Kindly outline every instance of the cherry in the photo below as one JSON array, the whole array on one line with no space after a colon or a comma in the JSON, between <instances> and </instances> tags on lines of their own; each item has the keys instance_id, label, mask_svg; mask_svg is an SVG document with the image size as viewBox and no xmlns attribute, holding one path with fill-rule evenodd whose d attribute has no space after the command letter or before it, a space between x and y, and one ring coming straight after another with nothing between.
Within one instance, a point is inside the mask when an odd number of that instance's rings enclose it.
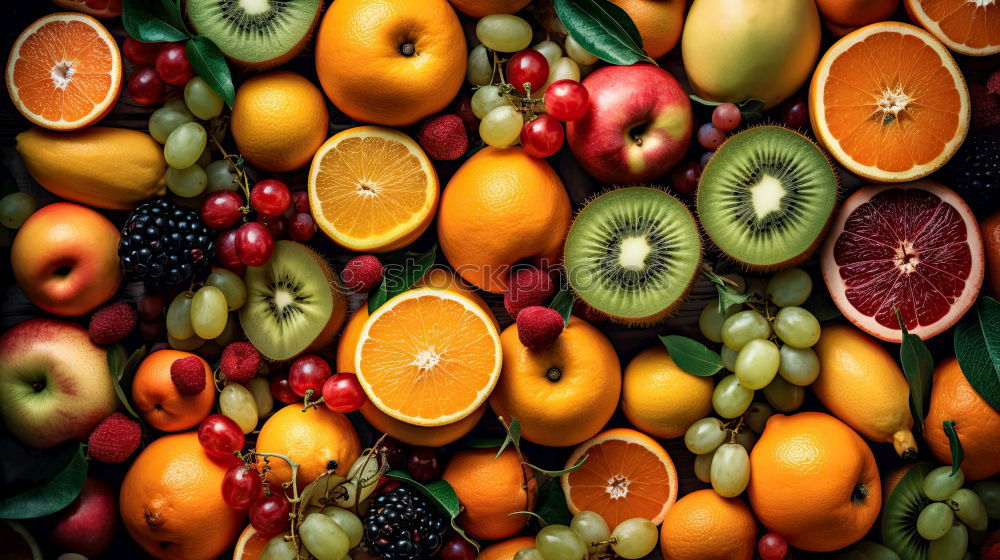
<instances>
[{"instance_id":1,"label":"cherry","mask_svg":"<svg viewBox=\"0 0 1000 560\"><path fill-rule=\"evenodd\" d=\"M808 107L806 101L800 98L794 98L785 104L782 110L782 121L789 127L795 129L802 128L808 125L809 121Z\"/></svg>"},{"instance_id":2,"label":"cherry","mask_svg":"<svg viewBox=\"0 0 1000 560\"><path fill-rule=\"evenodd\" d=\"M309 389L313 389L313 398L318 398L326 381L333 374L329 365L324 359L316 355L307 355L299 358L294 361L288 373L289 386L295 395L303 398Z\"/></svg>"},{"instance_id":3,"label":"cherry","mask_svg":"<svg viewBox=\"0 0 1000 560\"><path fill-rule=\"evenodd\" d=\"M730 103L721 103L714 108L711 119L712 125L717 129L721 131L726 132L733 130L739 126L742 119L742 115L737 105Z\"/></svg>"},{"instance_id":4,"label":"cherry","mask_svg":"<svg viewBox=\"0 0 1000 560\"><path fill-rule=\"evenodd\" d=\"M237 253L242 263L251 266L262 266L270 260L274 250L274 238L264 225L257 222L249 222L244 224L237 230L236 245Z\"/></svg>"},{"instance_id":5,"label":"cherry","mask_svg":"<svg viewBox=\"0 0 1000 560\"><path fill-rule=\"evenodd\" d=\"M322 387L322 396L326 407L335 412L345 413L357 411L367 400L367 396L364 392L355 373L338 373L326 379Z\"/></svg>"},{"instance_id":6,"label":"cherry","mask_svg":"<svg viewBox=\"0 0 1000 560\"><path fill-rule=\"evenodd\" d=\"M302 399L292 391L289 385L287 374L277 374L270 377L270 388L272 396L277 400L286 404L302 403Z\"/></svg>"},{"instance_id":7,"label":"cherry","mask_svg":"<svg viewBox=\"0 0 1000 560\"><path fill-rule=\"evenodd\" d=\"M243 215L241 211L243 201L240 195L233 191L221 190L210 194L202 202L200 213L203 223L214 229L227 229L235 225Z\"/></svg>"},{"instance_id":8,"label":"cherry","mask_svg":"<svg viewBox=\"0 0 1000 560\"><path fill-rule=\"evenodd\" d=\"M290 528L290 504L284 496L274 494L261 496L251 504L249 511L250 524L263 536L271 536L276 535Z\"/></svg>"},{"instance_id":9,"label":"cherry","mask_svg":"<svg viewBox=\"0 0 1000 560\"><path fill-rule=\"evenodd\" d=\"M438 554L438 560L474 560L477 555L473 546L467 541L456 534L452 534L442 546Z\"/></svg>"},{"instance_id":10,"label":"cherry","mask_svg":"<svg viewBox=\"0 0 1000 560\"><path fill-rule=\"evenodd\" d=\"M314 235L316 231L316 227L315 222L311 214L302 212L295 215L289 223L289 236L294 240L300 242L308 242Z\"/></svg>"},{"instance_id":11,"label":"cherry","mask_svg":"<svg viewBox=\"0 0 1000 560\"><path fill-rule=\"evenodd\" d=\"M672 177L673 186L679 193L687 195L692 193L696 190L702 170L701 165L697 162L690 162L674 170Z\"/></svg>"},{"instance_id":12,"label":"cherry","mask_svg":"<svg viewBox=\"0 0 1000 560\"><path fill-rule=\"evenodd\" d=\"M152 320L160 317L165 307L165 301L163 297L157 294L144 294L138 301L136 306L139 317L144 320Z\"/></svg>"},{"instance_id":13,"label":"cherry","mask_svg":"<svg viewBox=\"0 0 1000 560\"><path fill-rule=\"evenodd\" d=\"M163 46L159 51L156 57L155 64L156 72L163 81L169 84L177 86L183 86L196 74L187 57L184 45L177 43L170 43Z\"/></svg>"},{"instance_id":14,"label":"cherry","mask_svg":"<svg viewBox=\"0 0 1000 560\"><path fill-rule=\"evenodd\" d=\"M263 214L258 214L257 221L265 226L271 234L274 239L286 239L288 232L288 222L283 216L271 216Z\"/></svg>"},{"instance_id":15,"label":"cherry","mask_svg":"<svg viewBox=\"0 0 1000 560\"><path fill-rule=\"evenodd\" d=\"M546 112L557 119L565 122L578 120L584 117L589 110L590 104L588 91L580 82L569 79L555 81L549 85L544 94L544 101Z\"/></svg>"},{"instance_id":16,"label":"cherry","mask_svg":"<svg viewBox=\"0 0 1000 560\"><path fill-rule=\"evenodd\" d=\"M705 123L699 129L697 135L698 140L702 147L708 150L715 150L725 141L726 137L724 132L716 128L710 123Z\"/></svg>"},{"instance_id":17,"label":"cherry","mask_svg":"<svg viewBox=\"0 0 1000 560\"><path fill-rule=\"evenodd\" d=\"M236 248L237 229L230 229L220 234L216 243L216 256L218 261L225 267L237 267L243 264L238 255Z\"/></svg>"},{"instance_id":18,"label":"cherry","mask_svg":"<svg viewBox=\"0 0 1000 560\"><path fill-rule=\"evenodd\" d=\"M138 104L147 106L157 104L162 100L165 89L165 84L153 69L149 67L145 67L137 70L133 73L128 82L127 87L129 94Z\"/></svg>"},{"instance_id":19,"label":"cherry","mask_svg":"<svg viewBox=\"0 0 1000 560\"><path fill-rule=\"evenodd\" d=\"M783 560L788 553L788 545L785 539L781 536L774 533L767 533L760 538L758 545L758 552L763 560Z\"/></svg>"},{"instance_id":20,"label":"cherry","mask_svg":"<svg viewBox=\"0 0 1000 560\"><path fill-rule=\"evenodd\" d=\"M204 419L198 427L198 440L206 453L215 457L234 459L234 451L242 450L245 443L245 438L241 428L235 421L222 414L213 414ZM245 507L236 509L247 509Z\"/></svg>"},{"instance_id":21,"label":"cherry","mask_svg":"<svg viewBox=\"0 0 1000 560\"><path fill-rule=\"evenodd\" d=\"M526 153L537 158L546 158L556 154L563 145L565 132L561 123L550 115L544 113L538 115L532 120L523 125L520 135L521 144Z\"/></svg>"},{"instance_id":22,"label":"cherry","mask_svg":"<svg viewBox=\"0 0 1000 560\"><path fill-rule=\"evenodd\" d=\"M384 452L390 469L397 469L401 467L405 458L405 454L403 446L400 442L387 436L382 442L380 448Z\"/></svg>"},{"instance_id":23,"label":"cherry","mask_svg":"<svg viewBox=\"0 0 1000 560\"><path fill-rule=\"evenodd\" d=\"M224 476L221 489L222 498L230 508L237 510L247 510L260 498L263 492L263 487L260 475L256 468L245 464L241 462L228 470Z\"/></svg>"},{"instance_id":24,"label":"cherry","mask_svg":"<svg viewBox=\"0 0 1000 560\"><path fill-rule=\"evenodd\" d=\"M549 65L546 58L539 52L532 49L527 49L514 54L510 59L506 67L508 80L515 90L523 94L527 92L528 86L532 92L537 92L547 81L549 73Z\"/></svg>"},{"instance_id":25,"label":"cherry","mask_svg":"<svg viewBox=\"0 0 1000 560\"><path fill-rule=\"evenodd\" d=\"M416 480L422 482L427 482L438 479L444 466L439 452L436 448L426 447L418 447L412 451L407 461L407 472Z\"/></svg>"},{"instance_id":26,"label":"cherry","mask_svg":"<svg viewBox=\"0 0 1000 560\"><path fill-rule=\"evenodd\" d=\"M462 120L465 126L467 133L477 132L479 125L479 119L472 110L471 101L471 96L461 96L454 102L454 111Z\"/></svg>"},{"instance_id":27,"label":"cherry","mask_svg":"<svg viewBox=\"0 0 1000 560\"><path fill-rule=\"evenodd\" d=\"M272 179L268 179L256 183L252 189L250 195L250 203L259 213L270 216L279 216L285 212L291 203L291 195L289 189L283 182Z\"/></svg>"},{"instance_id":28,"label":"cherry","mask_svg":"<svg viewBox=\"0 0 1000 560\"><path fill-rule=\"evenodd\" d=\"M164 43L145 43L137 40L131 37L127 37L124 42L123 47L123 54L127 60L137 66L150 66L154 64L159 50L163 47Z\"/></svg>"},{"instance_id":29,"label":"cherry","mask_svg":"<svg viewBox=\"0 0 1000 560\"><path fill-rule=\"evenodd\" d=\"M310 204L308 192L304 191L296 191L291 194L292 205L297 213L310 213Z\"/></svg>"}]
</instances>

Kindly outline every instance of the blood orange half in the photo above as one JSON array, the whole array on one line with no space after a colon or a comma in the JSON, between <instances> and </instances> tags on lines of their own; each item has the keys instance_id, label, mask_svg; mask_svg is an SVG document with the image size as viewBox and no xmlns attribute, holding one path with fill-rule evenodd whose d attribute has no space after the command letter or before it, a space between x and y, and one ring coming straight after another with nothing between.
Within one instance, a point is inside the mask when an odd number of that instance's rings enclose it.
<instances>
[{"instance_id":1,"label":"blood orange half","mask_svg":"<svg viewBox=\"0 0 1000 560\"><path fill-rule=\"evenodd\" d=\"M837 307L856 326L883 340L896 343L902 340L895 309L899 310L908 331L926 340L948 329L973 305L984 278L984 252L979 229L971 209L955 192L936 182L923 180L905 184L863 187L846 200L834 222L822 254L822 270L825 282Z\"/></svg>"},{"instance_id":2,"label":"blood orange half","mask_svg":"<svg viewBox=\"0 0 1000 560\"><path fill-rule=\"evenodd\" d=\"M985 56L1000 53L1000 3L996 0L905 0L906 10L910 17L935 36L955 52L973 56Z\"/></svg>"},{"instance_id":3,"label":"blood orange half","mask_svg":"<svg viewBox=\"0 0 1000 560\"><path fill-rule=\"evenodd\" d=\"M81 12L97 17L107 18L120 16L122 12L122 0L53 0L55 3L64 8Z\"/></svg>"}]
</instances>

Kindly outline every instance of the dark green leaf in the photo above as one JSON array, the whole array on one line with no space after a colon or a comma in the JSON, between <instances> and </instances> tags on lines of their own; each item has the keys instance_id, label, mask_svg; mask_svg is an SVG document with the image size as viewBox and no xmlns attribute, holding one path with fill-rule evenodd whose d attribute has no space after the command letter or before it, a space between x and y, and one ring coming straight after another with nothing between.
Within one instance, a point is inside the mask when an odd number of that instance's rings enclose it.
<instances>
[{"instance_id":1,"label":"dark green leaf","mask_svg":"<svg viewBox=\"0 0 1000 560\"><path fill-rule=\"evenodd\" d=\"M536 504L535 513L544 520L546 524L554 524L569 525L573 515L569 512L566 502L565 496L558 479L552 478L541 485Z\"/></svg>"},{"instance_id":2,"label":"dark green leaf","mask_svg":"<svg viewBox=\"0 0 1000 560\"><path fill-rule=\"evenodd\" d=\"M902 340L900 348L900 359L903 371L909 385L910 393L910 406L911 412L918 428L923 430L926 411L928 406L934 367L934 361L927 347L920 337L908 332L902 320L900 312L896 308L896 314L902 333Z\"/></svg>"},{"instance_id":3,"label":"dark green leaf","mask_svg":"<svg viewBox=\"0 0 1000 560\"><path fill-rule=\"evenodd\" d=\"M426 484L418 482L405 472L397 470L386 472L385 477L404 482L417 490L433 502L439 511L447 516L453 529L479 551L479 544L467 536L457 523L455 518L461 513L462 508L458 498L450 484L444 480L439 480Z\"/></svg>"},{"instance_id":4,"label":"dark green leaf","mask_svg":"<svg viewBox=\"0 0 1000 560\"><path fill-rule=\"evenodd\" d=\"M534 519L541 527L545 527L547 524L544 518L534 512L530 511L515 511L508 514L509 515L526 515Z\"/></svg>"},{"instance_id":5,"label":"dark green leaf","mask_svg":"<svg viewBox=\"0 0 1000 560\"><path fill-rule=\"evenodd\" d=\"M814 289L802 307L809 311L821 322L828 321L840 317L841 313L832 300L826 290L820 290Z\"/></svg>"},{"instance_id":6,"label":"dark green leaf","mask_svg":"<svg viewBox=\"0 0 1000 560\"><path fill-rule=\"evenodd\" d=\"M226 103L231 109L235 101L235 89L232 81L232 77L225 57L215 44L209 39L201 34L190 39L186 45L187 56L193 68Z\"/></svg>"},{"instance_id":7,"label":"dark green leaf","mask_svg":"<svg viewBox=\"0 0 1000 560\"><path fill-rule=\"evenodd\" d=\"M188 38L188 35L150 12L141 0L123 0L122 7L122 22L128 34L137 40L144 42L171 42L182 41Z\"/></svg>"},{"instance_id":8,"label":"dark green leaf","mask_svg":"<svg viewBox=\"0 0 1000 560\"><path fill-rule=\"evenodd\" d=\"M538 473L554 478L568 474L579 468L585 463L589 456L590 455L583 455L577 463L567 468L559 470L547 470L529 463L523 462L523 464L531 468Z\"/></svg>"},{"instance_id":9,"label":"dark green leaf","mask_svg":"<svg viewBox=\"0 0 1000 560\"><path fill-rule=\"evenodd\" d=\"M384 276L378 287L370 292L367 304L369 315L373 314L378 308L388 300L388 295L386 285L386 279Z\"/></svg>"},{"instance_id":10,"label":"dark green leaf","mask_svg":"<svg viewBox=\"0 0 1000 560\"><path fill-rule=\"evenodd\" d=\"M127 355L123 346L119 342L109 347L107 351L107 364L113 380L117 382L121 380L124 370L125 363L127 360Z\"/></svg>"},{"instance_id":11,"label":"dark green leaf","mask_svg":"<svg viewBox=\"0 0 1000 560\"><path fill-rule=\"evenodd\" d=\"M513 418L508 426L502 417L500 417L500 421L507 431L506 436L499 449L495 457L499 457L509 445L513 445L519 456L520 455L519 444L520 444L521 430L520 423L517 418Z\"/></svg>"},{"instance_id":12,"label":"dark green leaf","mask_svg":"<svg viewBox=\"0 0 1000 560\"><path fill-rule=\"evenodd\" d=\"M659 337L677 366L688 373L698 376L711 376L718 372L723 366L720 355L694 339L676 335L668 335Z\"/></svg>"},{"instance_id":13,"label":"dark green leaf","mask_svg":"<svg viewBox=\"0 0 1000 560\"><path fill-rule=\"evenodd\" d=\"M943 427L944 431L948 437L951 457L952 461L952 468L951 475L953 476L957 473L964 458L964 453L961 442L955 429L955 423L952 421L943 421Z\"/></svg>"},{"instance_id":14,"label":"dark green leaf","mask_svg":"<svg viewBox=\"0 0 1000 560\"><path fill-rule=\"evenodd\" d=\"M571 36L590 53L610 63L618 65L630 65L640 61L655 63L642 49L641 37L635 25L625 11L607 0L555 0L554 4L557 15Z\"/></svg>"},{"instance_id":15,"label":"dark green leaf","mask_svg":"<svg viewBox=\"0 0 1000 560\"><path fill-rule=\"evenodd\" d=\"M963 318L955 329L954 338L954 350L961 369L969 383L984 400L995 410L1000 412L1000 372L995 366L989 353L978 309L971 309ZM987 324L991 323L992 319L987 316Z\"/></svg>"},{"instance_id":16,"label":"dark green leaf","mask_svg":"<svg viewBox=\"0 0 1000 560\"><path fill-rule=\"evenodd\" d=\"M716 287L718 295L718 310L720 315L727 316L727 310L734 305L741 305L755 298L752 294L739 291L730 281L717 274L707 267L703 269L703 273Z\"/></svg>"},{"instance_id":17,"label":"dark green leaf","mask_svg":"<svg viewBox=\"0 0 1000 560\"><path fill-rule=\"evenodd\" d=\"M373 314L380 306L390 299L409 289L426 274L429 269L434 266L437 256L437 246L435 245L425 253L414 258L408 257L406 263L400 271L397 267L385 266L383 279L378 288L369 295L368 304L369 314Z\"/></svg>"},{"instance_id":18,"label":"dark green leaf","mask_svg":"<svg viewBox=\"0 0 1000 560\"><path fill-rule=\"evenodd\" d=\"M87 462L83 452L83 444L77 446L61 471L41 486L35 487L0 501L0 519L31 519L45 516L56 512L66 507L78 496L85 480L87 472Z\"/></svg>"},{"instance_id":19,"label":"dark green leaf","mask_svg":"<svg viewBox=\"0 0 1000 560\"><path fill-rule=\"evenodd\" d=\"M744 118L751 117L757 118L762 116L761 112L765 106L765 102L763 101L751 98L737 103L736 104ZM708 107L715 107L725 102L720 101L713 101L705 99L695 94L690 94L689 98L696 103Z\"/></svg>"},{"instance_id":20,"label":"dark green leaf","mask_svg":"<svg viewBox=\"0 0 1000 560\"><path fill-rule=\"evenodd\" d=\"M568 287L563 287L555 295L549 305L549 307L560 313L564 320L564 325L568 325L572 313L574 302L574 297L571 291Z\"/></svg>"},{"instance_id":21,"label":"dark green leaf","mask_svg":"<svg viewBox=\"0 0 1000 560\"><path fill-rule=\"evenodd\" d=\"M109 370L114 381L114 389L119 401L129 414L138 420L140 418L129 402L127 395L130 391L133 374L146 355L145 345L126 358L125 348L120 344L116 344L108 348L108 362Z\"/></svg>"},{"instance_id":22,"label":"dark green leaf","mask_svg":"<svg viewBox=\"0 0 1000 560\"><path fill-rule=\"evenodd\" d=\"M983 296L978 303L978 317L981 329L983 333L986 348L992 362L995 371L1000 372L1000 304L993 298Z\"/></svg>"},{"instance_id":23,"label":"dark green leaf","mask_svg":"<svg viewBox=\"0 0 1000 560\"><path fill-rule=\"evenodd\" d=\"M182 15L179 0L158 0L159 9L158 10L158 15L174 28L182 31L188 34L188 31Z\"/></svg>"},{"instance_id":24,"label":"dark green leaf","mask_svg":"<svg viewBox=\"0 0 1000 560\"><path fill-rule=\"evenodd\" d=\"M504 440L497 438L474 438L466 442L466 446L470 448L480 449L491 448L498 448L503 444Z\"/></svg>"}]
</instances>

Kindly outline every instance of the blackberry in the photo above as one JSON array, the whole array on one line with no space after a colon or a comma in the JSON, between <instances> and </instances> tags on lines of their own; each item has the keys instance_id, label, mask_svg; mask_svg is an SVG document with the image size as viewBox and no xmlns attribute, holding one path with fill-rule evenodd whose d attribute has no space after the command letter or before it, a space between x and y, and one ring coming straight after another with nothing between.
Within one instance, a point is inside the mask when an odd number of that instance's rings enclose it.
<instances>
[{"instance_id":1,"label":"blackberry","mask_svg":"<svg viewBox=\"0 0 1000 560\"><path fill-rule=\"evenodd\" d=\"M976 214L982 216L990 213L1000 206L1000 134L970 134L960 149L944 169L947 184L962 196Z\"/></svg>"},{"instance_id":2,"label":"blackberry","mask_svg":"<svg viewBox=\"0 0 1000 560\"><path fill-rule=\"evenodd\" d=\"M445 520L422 495L410 487L404 485L373 498L370 510L364 517L364 537L370 551L381 560L413 560L430 558L438 552L443 543L443 537L448 525Z\"/></svg>"},{"instance_id":3,"label":"blackberry","mask_svg":"<svg viewBox=\"0 0 1000 560\"><path fill-rule=\"evenodd\" d=\"M125 278L130 281L142 280L151 286L164 285L178 285L193 280L200 280L209 274L215 250L215 237L194 210L180 207L164 198L140 204L129 216L123 229L118 251L120 262Z\"/></svg>"}]
</instances>

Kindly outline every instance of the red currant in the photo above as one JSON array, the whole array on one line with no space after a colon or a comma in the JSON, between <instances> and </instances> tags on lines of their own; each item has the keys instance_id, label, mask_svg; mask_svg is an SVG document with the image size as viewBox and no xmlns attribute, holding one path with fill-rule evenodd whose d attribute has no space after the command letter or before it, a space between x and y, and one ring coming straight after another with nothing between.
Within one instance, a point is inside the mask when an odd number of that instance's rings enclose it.
<instances>
[{"instance_id":1,"label":"red currant","mask_svg":"<svg viewBox=\"0 0 1000 560\"><path fill-rule=\"evenodd\" d=\"M310 213L310 205L309 196L307 191L296 191L291 194L292 205L297 213Z\"/></svg>"},{"instance_id":2,"label":"red currant","mask_svg":"<svg viewBox=\"0 0 1000 560\"><path fill-rule=\"evenodd\" d=\"M788 545L785 539L781 536L774 533L767 533L760 538L758 545L758 552L763 560L783 560L788 553Z\"/></svg>"},{"instance_id":3,"label":"red currant","mask_svg":"<svg viewBox=\"0 0 1000 560\"><path fill-rule=\"evenodd\" d=\"M213 414L204 419L200 424L197 432L199 441L206 453L219 458L234 458L233 452L241 450L245 443L245 438L241 428L235 421L222 414Z\"/></svg>"},{"instance_id":4,"label":"red currant","mask_svg":"<svg viewBox=\"0 0 1000 560\"><path fill-rule=\"evenodd\" d=\"M294 393L300 397L304 397L307 390L312 389L314 398L319 398L325 382L333 374L329 365L322 357L314 355L307 355L299 358L294 361L288 373L289 386Z\"/></svg>"},{"instance_id":5,"label":"red currant","mask_svg":"<svg viewBox=\"0 0 1000 560\"><path fill-rule=\"evenodd\" d=\"M549 73L549 65L546 58L539 52L532 49L527 49L514 54L510 59L506 67L508 80L515 90L523 94L527 92L528 87L533 92L537 92L547 81Z\"/></svg>"},{"instance_id":6,"label":"red currant","mask_svg":"<svg viewBox=\"0 0 1000 560\"><path fill-rule=\"evenodd\" d=\"M249 510L249 516L251 524L256 530L264 536L271 536L276 535L290 528L290 504L284 496L274 494L262 496L254 501Z\"/></svg>"},{"instance_id":7,"label":"red currant","mask_svg":"<svg viewBox=\"0 0 1000 560\"><path fill-rule=\"evenodd\" d=\"M302 403L302 399L292 391L289 385L287 374L277 374L270 377L270 388L272 396L277 400L286 404Z\"/></svg>"},{"instance_id":8,"label":"red currant","mask_svg":"<svg viewBox=\"0 0 1000 560\"><path fill-rule=\"evenodd\" d=\"M156 72L163 81L169 84L177 86L184 86L196 74L187 57L184 45L180 43L170 43L163 46L156 56L155 65Z\"/></svg>"},{"instance_id":9,"label":"red currant","mask_svg":"<svg viewBox=\"0 0 1000 560\"><path fill-rule=\"evenodd\" d=\"M675 190L682 194L691 194L696 190L702 170L701 165L697 162L690 162L674 170L672 174L672 182Z\"/></svg>"},{"instance_id":10,"label":"red currant","mask_svg":"<svg viewBox=\"0 0 1000 560\"><path fill-rule=\"evenodd\" d=\"M467 541L456 534L452 534L442 546L438 554L438 560L474 560L477 555L473 546Z\"/></svg>"},{"instance_id":11,"label":"red currant","mask_svg":"<svg viewBox=\"0 0 1000 560\"><path fill-rule=\"evenodd\" d=\"M715 107L712 114L711 121L713 126L720 131L727 132L733 130L739 126L742 119L742 115L737 105L730 103L721 103Z\"/></svg>"},{"instance_id":12,"label":"red currant","mask_svg":"<svg viewBox=\"0 0 1000 560\"><path fill-rule=\"evenodd\" d=\"M233 191L221 190L210 194L203 200L200 211L201 219L205 224L214 229L227 229L235 225L243 215L241 209L243 201L240 195Z\"/></svg>"},{"instance_id":13,"label":"red currant","mask_svg":"<svg viewBox=\"0 0 1000 560\"><path fill-rule=\"evenodd\" d=\"M141 42L131 37L127 37L123 44L123 54L127 60L137 66L150 66L154 64L158 53L165 43L147 43Z\"/></svg>"},{"instance_id":14,"label":"red currant","mask_svg":"<svg viewBox=\"0 0 1000 560\"><path fill-rule=\"evenodd\" d=\"M237 230L236 245L237 253L242 263L251 266L262 266L270 260L274 250L274 240L270 232L264 225L257 222L249 222L244 224Z\"/></svg>"},{"instance_id":15,"label":"red currant","mask_svg":"<svg viewBox=\"0 0 1000 560\"><path fill-rule=\"evenodd\" d=\"M588 91L580 82L569 79L555 81L549 85L544 94L544 102L546 112L557 119L566 122L579 120L585 116L589 110L590 104Z\"/></svg>"},{"instance_id":16,"label":"red currant","mask_svg":"<svg viewBox=\"0 0 1000 560\"><path fill-rule=\"evenodd\" d=\"M228 470L224 476L221 491L223 500L231 508L237 510L247 510L260 499L263 492L263 486L259 472L253 466L248 466L241 462Z\"/></svg>"},{"instance_id":17,"label":"red currant","mask_svg":"<svg viewBox=\"0 0 1000 560\"><path fill-rule=\"evenodd\" d=\"M726 137L724 132L716 128L710 123L705 123L699 129L697 135L698 140L702 147L708 150L715 150L725 141Z\"/></svg>"},{"instance_id":18,"label":"red currant","mask_svg":"<svg viewBox=\"0 0 1000 560\"><path fill-rule=\"evenodd\" d=\"M237 229L230 229L220 234L216 243L216 256L219 263L226 267L237 267L243 265L239 257L236 247Z\"/></svg>"},{"instance_id":19,"label":"red currant","mask_svg":"<svg viewBox=\"0 0 1000 560\"><path fill-rule=\"evenodd\" d=\"M546 158L556 154L563 145L565 132L561 123L550 115L543 113L538 115L532 120L524 124L520 133L521 144L526 153L537 158Z\"/></svg>"},{"instance_id":20,"label":"red currant","mask_svg":"<svg viewBox=\"0 0 1000 560\"><path fill-rule=\"evenodd\" d=\"M367 396L364 392L355 373L338 373L326 379L322 387L322 396L326 407L335 412L345 413L357 411L367 400Z\"/></svg>"},{"instance_id":21,"label":"red currant","mask_svg":"<svg viewBox=\"0 0 1000 560\"><path fill-rule=\"evenodd\" d=\"M436 448L426 447L418 447L412 451L407 461L407 472L416 480L422 482L428 482L439 478L443 467L443 463L440 454Z\"/></svg>"},{"instance_id":22,"label":"red currant","mask_svg":"<svg viewBox=\"0 0 1000 560\"><path fill-rule=\"evenodd\" d=\"M315 222L310 213L298 213L292 219L289 224L289 236L294 240L300 242L308 242L314 235L316 230Z\"/></svg>"},{"instance_id":23,"label":"red currant","mask_svg":"<svg viewBox=\"0 0 1000 560\"><path fill-rule=\"evenodd\" d=\"M275 240L282 239L287 239L288 229L288 222L283 216L271 216L263 214L258 214L257 221L265 226Z\"/></svg>"},{"instance_id":24,"label":"red currant","mask_svg":"<svg viewBox=\"0 0 1000 560\"><path fill-rule=\"evenodd\" d=\"M137 70L133 73L128 82L127 87L129 94L138 104L147 106L157 104L162 100L165 89L165 84L153 69L149 67L145 67Z\"/></svg>"},{"instance_id":25,"label":"red currant","mask_svg":"<svg viewBox=\"0 0 1000 560\"><path fill-rule=\"evenodd\" d=\"M159 318L163 312L165 305L165 301L163 297L157 294L145 294L138 301L136 306L139 317L144 320L151 320Z\"/></svg>"},{"instance_id":26,"label":"red currant","mask_svg":"<svg viewBox=\"0 0 1000 560\"><path fill-rule=\"evenodd\" d=\"M800 98L793 98L784 105L782 112L782 121L789 127L795 129L802 128L808 125L809 121L808 107L806 101Z\"/></svg>"},{"instance_id":27,"label":"red currant","mask_svg":"<svg viewBox=\"0 0 1000 560\"><path fill-rule=\"evenodd\" d=\"M256 183L252 189L250 195L250 203L261 214L272 216L279 216L287 210L291 202L291 195L289 189L283 182L272 179L268 179Z\"/></svg>"}]
</instances>

